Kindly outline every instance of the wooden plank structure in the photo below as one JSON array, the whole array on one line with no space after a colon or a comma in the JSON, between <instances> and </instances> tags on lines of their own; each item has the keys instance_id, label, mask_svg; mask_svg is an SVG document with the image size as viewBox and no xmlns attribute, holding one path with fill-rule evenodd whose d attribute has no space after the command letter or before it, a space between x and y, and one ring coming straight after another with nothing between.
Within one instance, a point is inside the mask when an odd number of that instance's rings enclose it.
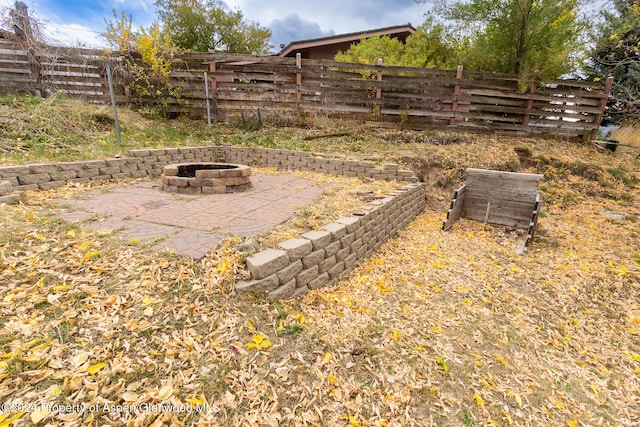
<instances>
[{"instance_id":1,"label":"wooden plank structure","mask_svg":"<svg viewBox=\"0 0 640 427\"><path fill-rule=\"evenodd\" d=\"M241 117L256 115L283 125L301 125L310 117L364 121L383 127L399 127L405 129L437 129L528 136L547 136L586 141L592 140L597 134L613 82L593 82L565 80L534 84L528 91L521 92L516 74L476 73L462 69L449 70L346 63L313 59L229 54L177 52L171 57L172 69L167 82L158 82L149 74L152 90L145 90L144 83L135 82L135 73L126 68L129 60L145 68L139 54L29 44L0 30L0 92L28 91L45 97L56 91L97 103L108 102L109 94L105 70L109 64L115 75L115 95L118 103L157 109L170 114L187 114L194 117L206 117L208 100L217 122L233 121Z\"/></svg>"},{"instance_id":2,"label":"wooden plank structure","mask_svg":"<svg viewBox=\"0 0 640 427\"><path fill-rule=\"evenodd\" d=\"M519 253L526 251L533 236L541 206L541 201L538 185L543 175L468 168L466 184L454 191L449 209L443 225L443 231L448 231L459 218L467 218L491 224L504 226L527 230L523 240L517 249Z\"/></svg>"}]
</instances>

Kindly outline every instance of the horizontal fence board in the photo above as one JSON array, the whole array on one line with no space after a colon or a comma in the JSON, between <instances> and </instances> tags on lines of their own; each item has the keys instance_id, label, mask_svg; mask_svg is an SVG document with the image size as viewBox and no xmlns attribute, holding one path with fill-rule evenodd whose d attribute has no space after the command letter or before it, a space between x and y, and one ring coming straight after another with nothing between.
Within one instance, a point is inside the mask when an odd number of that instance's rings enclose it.
<instances>
[{"instance_id":1,"label":"horizontal fence board","mask_svg":"<svg viewBox=\"0 0 640 427\"><path fill-rule=\"evenodd\" d=\"M117 52L94 49L65 48L42 45L31 47L28 54L20 45L9 39L0 39L0 81L6 90L65 91L73 96L109 102L105 69L108 64L113 70L117 103L132 103L199 115L206 106L204 73L207 72L212 112L217 112L217 117L232 115L232 111L260 110L265 116L300 110L337 117L357 118L384 126L402 123L411 128L455 129L518 135L559 135L570 138L590 138L597 129L603 112L603 100L607 99L603 83L572 80L559 80L539 85L533 90L523 93L519 90L518 77L508 74L462 71L461 78L457 70L447 70L347 63L333 61L302 59L300 68L294 58L229 54L176 52L173 57L173 69L169 76L169 84L179 93L179 98L137 96L134 89L125 88L132 78L126 70L127 61L133 60L141 64L139 53L123 55Z\"/></svg>"}]
</instances>

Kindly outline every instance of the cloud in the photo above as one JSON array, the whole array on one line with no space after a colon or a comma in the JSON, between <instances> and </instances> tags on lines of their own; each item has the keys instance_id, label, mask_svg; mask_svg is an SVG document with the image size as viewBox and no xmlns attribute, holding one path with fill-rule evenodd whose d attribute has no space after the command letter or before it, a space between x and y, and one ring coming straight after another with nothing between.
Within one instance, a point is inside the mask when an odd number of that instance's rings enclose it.
<instances>
[{"instance_id":1,"label":"cloud","mask_svg":"<svg viewBox=\"0 0 640 427\"><path fill-rule=\"evenodd\" d=\"M274 45L276 50L280 51L280 44L286 45L292 41L303 40L318 38L334 35L336 31L330 30L323 30L318 23L301 18L296 14L291 14L281 19L274 19L268 26L272 32L271 40Z\"/></svg>"},{"instance_id":2,"label":"cloud","mask_svg":"<svg viewBox=\"0 0 640 427\"><path fill-rule=\"evenodd\" d=\"M430 9L430 4L418 4L413 0L324 0L320 2L302 2L298 0L226 0L226 4L233 8L239 8L248 19L260 22L264 26L269 26L268 23L278 20L284 20L293 13L305 21L316 24L326 31L332 30L337 34L349 33L384 27L411 23L415 26L420 25L424 20L424 14ZM276 43L281 43L281 40L272 40Z\"/></svg>"}]
</instances>

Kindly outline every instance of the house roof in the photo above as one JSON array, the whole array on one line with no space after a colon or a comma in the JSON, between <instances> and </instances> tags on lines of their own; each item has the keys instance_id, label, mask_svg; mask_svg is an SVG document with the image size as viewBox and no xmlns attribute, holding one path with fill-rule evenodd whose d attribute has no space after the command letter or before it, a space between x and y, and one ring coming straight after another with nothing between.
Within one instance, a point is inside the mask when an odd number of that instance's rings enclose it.
<instances>
[{"instance_id":1,"label":"house roof","mask_svg":"<svg viewBox=\"0 0 640 427\"><path fill-rule=\"evenodd\" d=\"M393 26L370 30L319 38L290 42L278 55L281 57L285 57L298 50L349 42L355 42L364 38L368 38L378 36L404 36L405 38L417 30L410 24L405 25Z\"/></svg>"}]
</instances>

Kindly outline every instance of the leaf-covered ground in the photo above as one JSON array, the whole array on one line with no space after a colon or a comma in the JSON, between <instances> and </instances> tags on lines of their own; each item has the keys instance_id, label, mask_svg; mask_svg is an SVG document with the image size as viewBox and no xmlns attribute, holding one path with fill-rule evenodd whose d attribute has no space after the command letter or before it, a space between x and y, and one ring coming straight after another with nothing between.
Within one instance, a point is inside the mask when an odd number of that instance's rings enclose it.
<instances>
[{"instance_id":1,"label":"leaf-covered ground","mask_svg":"<svg viewBox=\"0 0 640 427\"><path fill-rule=\"evenodd\" d=\"M74 188L27 194L20 206L0 206L0 344L0 425L181 425L508 426L637 426L640 419L640 210L639 163L630 150L611 155L566 142L471 136L458 137L395 131L375 135L386 140L377 146L347 137L330 140L350 155L376 156L405 162L430 181L427 209L410 226L339 282L294 301L273 302L233 291L235 278L243 274L243 256L232 239L198 263L167 253L150 253L143 245L50 219L48 197ZM462 168L472 166L545 173L541 188L545 202L536 237L527 255L516 256L517 232L462 219L447 233L440 231L451 189L460 184ZM317 204L300 213L296 227L307 217L322 224L323 208ZM275 239L262 236L263 245Z\"/></svg>"}]
</instances>

